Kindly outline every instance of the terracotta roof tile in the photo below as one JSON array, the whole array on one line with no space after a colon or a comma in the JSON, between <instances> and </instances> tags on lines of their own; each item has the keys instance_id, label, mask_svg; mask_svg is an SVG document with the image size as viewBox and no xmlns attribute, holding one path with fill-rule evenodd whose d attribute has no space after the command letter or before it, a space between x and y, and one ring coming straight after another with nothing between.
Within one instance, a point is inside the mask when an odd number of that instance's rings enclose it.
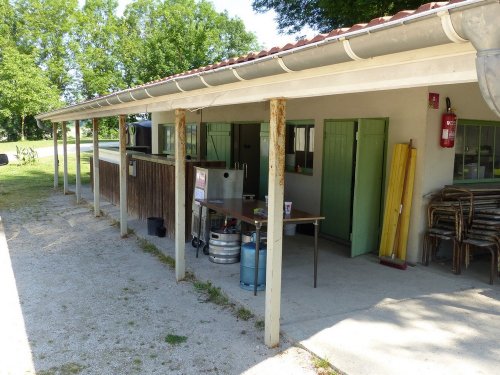
<instances>
[{"instance_id":1,"label":"terracotta roof tile","mask_svg":"<svg viewBox=\"0 0 500 375\"><path fill-rule=\"evenodd\" d=\"M414 14L415 12L414 10L410 11L409 10L406 10L398 12L396 15L395 15L390 18L390 21L393 21L405 18L410 16Z\"/></svg>"},{"instance_id":2,"label":"terracotta roof tile","mask_svg":"<svg viewBox=\"0 0 500 375\"><path fill-rule=\"evenodd\" d=\"M354 25L346 31L348 32L352 32L357 31L363 29L367 27L367 24L365 23L359 23Z\"/></svg>"},{"instance_id":3,"label":"terracotta roof tile","mask_svg":"<svg viewBox=\"0 0 500 375\"><path fill-rule=\"evenodd\" d=\"M310 39L304 38L306 39L301 39L296 43L295 47L297 48L305 45L310 44Z\"/></svg>"},{"instance_id":4,"label":"terracotta roof tile","mask_svg":"<svg viewBox=\"0 0 500 375\"><path fill-rule=\"evenodd\" d=\"M346 32L350 29L348 28L339 28L332 30L328 35L327 33L327 38L334 37L338 36Z\"/></svg>"},{"instance_id":5,"label":"terracotta roof tile","mask_svg":"<svg viewBox=\"0 0 500 375\"><path fill-rule=\"evenodd\" d=\"M288 43L280 49L280 52L283 51L289 50L295 48L296 46L296 44L294 43Z\"/></svg>"},{"instance_id":6,"label":"terracotta roof tile","mask_svg":"<svg viewBox=\"0 0 500 375\"><path fill-rule=\"evenodd\" d=\"M254 52L250 52L246 57L246 59L247 61L254 60L257 58L258 58L258 53Z\"/></svg>"},{"instance_id":7,"label":"terracotta roof tile","mask_svg":"<svg viewBox=\"0 0 500 375\"><path fill-rule=\"evenodd\" d=\"M269 55L269 52L267 50L263 50L259 52L257 56L257 58L261 58Z\"/></svg>"},{"instance_id":8,"label":"terracotta roof tile","mask_svg":"<svg viewBox=\"0 0 500 375\"><path fill-rule=\"evenodd\" d=\"M249 55L246 55L238 57L235 61L235 63L241 63L245 61L247 61L247 56Z\"/></svg>"},{"instance_id":9,"label":"terracotta roof tile","mask_svg":"<svg viewBox=\"0 0 500 375\"><path fill-rule=\"evenodd\" d=\"M277 53L281 51L281 48L277 46L276 46L272 48L268 51L268 53L269 55Z\"/></svg>"},{"instance_id":10,"label":"terracotta roof tile","mask_svg":"<svg viewBox=\"0 0 500 375\"><path fill-rule=\"evenodd\" d=\"M329 34L320 34L316 35L313 39L311 39L310 43L320 42L320 41L324 40L327 36Z\"/></svg>"},{"instance_id":11,"label":"terracotta roof tile","mask_svg":"<svg viewBox=\"0 0 500 375\"><path fill-rule=\"evenodd\" d=\"M386 22L389 20L390 20L391 17L379 17L374 19L372 19L367 25L366 23L366 27L370 27L385 23Z\"/></svg>"}]
</instances>

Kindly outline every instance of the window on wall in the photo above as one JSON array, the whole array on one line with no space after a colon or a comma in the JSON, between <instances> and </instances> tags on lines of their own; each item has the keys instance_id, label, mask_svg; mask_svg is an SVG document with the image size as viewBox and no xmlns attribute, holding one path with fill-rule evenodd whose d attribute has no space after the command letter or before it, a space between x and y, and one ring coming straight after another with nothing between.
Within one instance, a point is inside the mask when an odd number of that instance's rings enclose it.
<instances>
[{"instance_id":1,"label":"window on wall","mask_svg":"<svg viewBox=\"0 0 500 375\"><path fill-rule=\"evenodd\" d=\"M468 120L459 120L458 122L455 143L455 152L454 175L455 182L461 182L465 183L470 182L500 180L500 122L491 122Z\"/></svg>"},{"instance_id":2,"label":"window on wall","mask_svg":"<svg viewBox=\"0 0 500 375\"><path fill-rule=\"evenodd\" d=\"M163 124L165 125L161 125L163 130L163 147L162 152L165 154L174 154L175 152L175 125L171 124Z\"/></svg>"},{"instance_id":3,"label":"window on wall","mask_svg":"<svg viewBox=\"0 0 500 375\"><path fill-rule=\"evenodd\" d=\"M306 120L304 121L295 121L287 122L286 127L286 133L285 162L286 170L290 172L295 172L307 174L312 174L313 168L314 142L314 122L311 120Z\"/></svg>"},{"instance_id":4,"label":"window on wall","mask_svg":"<svg viewBox=\"0 0 500 375\"><path fill-rule=\"evenodd\" d=\"M186 154L192 157L196 157L197 155L197 125L195 124L187 124L186 127Z\"/></svg>"},{"instance_id":5,"label":"window on wall","mask_svg":"<svg viewBox=\"0 0 500 375\"><path fill-rule=\"evenodd\" d=\"M162 153L171 155L175 154L175 124L163 124L159 126L163 129L163 146ZM186 154L193 158L197 156L197 124L186 124Z\"/></svg>"}]
</instances>

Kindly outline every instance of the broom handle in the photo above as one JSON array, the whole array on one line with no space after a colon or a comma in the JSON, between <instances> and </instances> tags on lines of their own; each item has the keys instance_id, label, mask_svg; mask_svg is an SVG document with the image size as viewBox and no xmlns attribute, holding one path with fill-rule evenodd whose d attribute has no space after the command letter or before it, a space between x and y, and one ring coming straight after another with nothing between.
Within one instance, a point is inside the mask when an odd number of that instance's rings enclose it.
<instances>
[{"instance_id":1,"label":"broom handle","mask_svg":"<svg viewBox=\"0 0 500 375\"><path fill-rule=\"evenodd\" d=\"M398 218L395 236L391 257L391 258L395 258L399 240L401 228L401 218L404 207L403 208L408 181L409 169L411 164L412 142L411 138L408 147L408 151L406 163L404 179L403 184L403 188L400 205Z\"/></svg>"}]
</instances>

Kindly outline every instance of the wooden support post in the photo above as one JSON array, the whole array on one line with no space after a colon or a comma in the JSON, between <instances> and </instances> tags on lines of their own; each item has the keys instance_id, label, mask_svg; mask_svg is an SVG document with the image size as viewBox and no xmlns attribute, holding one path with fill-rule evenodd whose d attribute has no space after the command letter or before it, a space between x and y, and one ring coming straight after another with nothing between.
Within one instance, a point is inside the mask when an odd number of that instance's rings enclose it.
<instances>
[{"instance_id":1,"label":"wooden support post","mask_svg":"<svg viewBox=\"0 0 500 375\"><path fill-rule=\"evenodd\" d=\"M276 347L279 343L280 321L281 287L282 255L283 233L284 176L285 146L285 124L286 118L285 103L285 99L272 99L270 102L270 128L269 151L269 177L268 200L268 223L267 246L266 284L265 307L265 344L269 347Z\"/></svg>"},{"instance_id":2,"label":"wooden support post","mask_svg":"<svg viewBox=\"0 0 500 375\"><path fill-rule=\"evenodd\" d=\"M120 232L122 237L126 237L128 233L128 228L127 221L128 223L127 206L127 173L128 167L127 163L126 146L126 115L119 115L119 149L120 157L119 180L120 202Z\"/></svg>"},{"instance_id":3,"label":"wooden support post","mask_svg":"<svg viewBox=\"0 0 500 375\"><path fill-rule=\"evenodd\" d=\"M58 154L57 133L57 123L53 123L53 135L54 155L54 189L58 189L58 180L59 172L58 165L59 167Z\"/></svg>"},{"instance_id":4,"label":"wooden support post","mask_svg":"<svg viewBox=\"0 0 500 375\"><path fill-rule=\"evenodd\" d=\"M75 120L75 144L76 166L76 203L79 204L81 200L81 171L80 148L80 124L79 120Z\"/></svg>"},{"instance_id":5,"label":"wooden support post","mask_svg":"<svg viewBox=\"0 0 500 375\"><path fill-rule=\"evenodd\" d=\"M98 132L98 121L97 117L92 119L93 129L93 181L94 203L94 213L95 217L99 217L101 213L100 208L100 194L99 171L99 155Z\"/></svg>"},{"instance_id":6,"label":"wooden support post","mask_svg":"<svg viewBox=\"0 0 500 375\"><path fill-rule=\"evenodd\" d=\"M67 137L67 122L63 120L62 124L62 128L63 148L63 158L64 162L63 171L63 192L64 194L68 194L69 190L68 185L68 164Z\"/></svg>"},{"instance_id":7,"label":"wooden support post","mask_svg":"<svg viewBox=\"0 0 500 375\"><path fill-rule=\"evenodd\" d=\"M186 124L185 109L176 109L175 112L175 265L176 281L184 280L185 274L185 212L186 200L185 187L186 165L185 161L186 157L186 137L185 132Z\"/></svg>"}]
</instances>

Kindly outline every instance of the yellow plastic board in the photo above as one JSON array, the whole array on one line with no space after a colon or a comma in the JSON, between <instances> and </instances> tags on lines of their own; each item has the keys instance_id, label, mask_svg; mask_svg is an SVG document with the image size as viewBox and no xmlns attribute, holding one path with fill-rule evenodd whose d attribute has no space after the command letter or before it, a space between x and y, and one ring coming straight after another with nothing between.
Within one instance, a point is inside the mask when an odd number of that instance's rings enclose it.
<instances>
[{"instance_id":1,"label":"yellow plastic board","mask_svg":"<svg viewBox=\"0 0 500 375\"><path fill-rule=\"evenodd\" d=\"M400 233L398 237L398 241L396 249L396 257L400 259L406 259L407 245L408 236L413 192L415 175L416 162L417 150L412 148L411 153L411 158L408 172L406 189L405 194L403 198L403 207L402 212L400 218L401 222L400 227Z\"/></svg>"},{"instance_id":2,"label":"yellow plastic board","mask_svg":"<svg viewBox=\"0 0 500 375\"><path fill-rule=\"evenodd\" d=\"M403 259L406 255L406 244L408 235L409 221L415 169L416 151L412 149L411 155L408 151L409 149L409 144L396 144L394 148L391 164L383 221L382 233L379 250L379 256L391 256L396 240L396 257ZM406 169L409 168L406 178L406 188L404 188ZM401 220L401 222L398 230L398 221ZM410 164L406 159L410 156ZM404 191L405 197L402 196Z\"/></svg>"}]
</instances>

